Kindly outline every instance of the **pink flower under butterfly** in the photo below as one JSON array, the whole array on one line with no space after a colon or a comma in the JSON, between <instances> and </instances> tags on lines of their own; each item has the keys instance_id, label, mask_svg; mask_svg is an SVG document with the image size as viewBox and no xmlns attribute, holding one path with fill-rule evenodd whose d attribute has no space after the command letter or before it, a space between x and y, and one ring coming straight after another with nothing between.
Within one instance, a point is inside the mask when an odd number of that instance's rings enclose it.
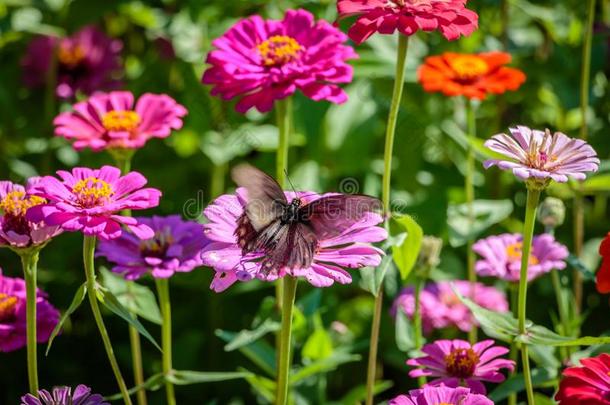
<instances>
[{"instance_id":1,"label":"pink flower under butterfly","mask_svg":"<svg viewBox=\"0 0 610 405\"><path fill-rule=\"evenodd\" d=\"M408 395L401 395L389 401L389 405L493 405L492 401L483 395L471 393L470 389L463 387L452 388L441 385L437 387L433 386L425 386L421 389L414 390L410 391Z\"/></svg>"}]
</instances>

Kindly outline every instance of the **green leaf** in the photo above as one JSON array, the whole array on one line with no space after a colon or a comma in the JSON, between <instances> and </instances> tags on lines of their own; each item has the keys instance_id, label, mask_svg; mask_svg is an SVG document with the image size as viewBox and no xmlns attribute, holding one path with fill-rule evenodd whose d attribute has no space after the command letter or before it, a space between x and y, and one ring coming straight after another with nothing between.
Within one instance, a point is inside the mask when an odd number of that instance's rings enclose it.
<instances>
[{"instance_id":1,"label":"green leaf","mask_svg":"<svg viewBox=\"0 0 610 405\"><path fill-rule=\"evenodd\" d=\"M258 340L239 348L238 350L270 376L275 377L276 373L276 355L273 347L263 340ZM228 343L234 340L238 333L228 331L218 330L215 333L220 339Z\"/></svg>"},{"instance_id":2,"label":"green leaf","mask_svg":"<svg viewBox=\"0 0 610 405\"><path fill-rule=\"evenodd\" d=\"M600 192L610 192L610 174L606 173L604 174L600 174L590 177L582 183L581 188L581 192L588 194L594 194Z\"/></svg>"},{"instance_id":3,"label":"green leaf","mask_svg":"<svg viewBox=\"0 0 610 405\"><path fill-rule=\"evenodd\" d=\"M143 384L142 384L132 388L128 390L129 394L132 395L142 390L151 391L156 391L164 385L165 378L163 373L158 373L148 378ZM122 400L122 393L117 393L113 395L105 398L105 400L110 401Z\"/></svg>"},{"instance_id":4,"label":"green leaf","mask_svg":"<svg viewBox=\"0 0 610 405\"><path fill-rule=\"evenodd\" d=\"M346 363L360 361L361 356L354 354L338 352L335 352L332 356L322 359L296 370L292 371L290 378L290 384L295 384L300 381L311 376L321 373L324 373L335 370L339 366Z\"/></svg>"},{"instance_id":5,"label":"green leaf","mask_svg":"<svg viewBox=\"0 0 610 405\"><path fill-rule=\"evenodd\" d=\"M366 400L366 385L361 385L349 391L346 395L333 405L350 405L362 403ZM387 390L393 386L393 381L376 381L373 391L375 395L377 395Z\"/></svg>"},{"instance_id":6,"label":"green leaf","mask_svg":"<svg viewBox=\"0 0 610 405\"><path fill-rule=\"evenodd\" d=\"M225 345L224 350L228 352L239 349L252 343L258 340L267 334L271 332L275 332L280 330L281 324L271 319L267 319L253 330L243 330L237 333L232 341Z\"/></svg>"},{"instance_id":7,"label":"green leaf","mask_svg":"<svg viewBox=\"0 0 610 405\"><path fill-rule=\"evenodd\" d=\"M578 338L562 336L540 325L534 325L527 328L527 334L518 336L515 340L524 343L532 345L540 345L555 346L559 347L564 346L589 346L606 344L610 343L610 336L596 337L587 336Z\"/></svg>"},{"instance_id":8,"label":"green leaf","mask_svg":"<svg viewBox=\"0 0 610 405\"><path fill-rule=\"evenodd\" d=\"M412 217L408 215L404 215L394 219L394 222L400 226L402 231L406 231L407 237L400 245L396 245L392 247L393 258L400 273L403 280L406 280L416 263L420 251L423 238L423 230Z\"/></svg>"},{"instance_id":9,"label":"green leaf","mask_svg":"<svg viewBox=\"0 0 610 405\"><path fill-rule=\"evenodd\" d=\"M585 280L591 281L595 281L595 273L588 268L583 262L583 261L573 254L570 254L566 260L569 265L578 271L582 274Z\"/></svg>"},{"instance_id":10,"label":"green leaf","mask_svg":"<svg viewBox=\"0 0 610 405\"><path fill-rule=\"evenodd\" d=\"M523 375L520 373L512 376L498 386L489 394L489 398L496 403L503 401L509 397L513 393L518 393L525 390L525 383ZM557 378L557 372L553 370L543 369L534 369L532 372L532 382L534 386L538 386L543 385Z\"/></svg>"},{"instance_id":11,"label":"green leaf","mask_svg":"<svg viewBox=\"0 0 610 405\"><path fill-rule=\"evenodd\" d=\"M470 217L470 209L469 204L454 204L449 206L447 213L448 216L447 223L449 227L449 242L452 247L459 247L465 245L467 241L476 239L482 233L490 227L500 222L509 217L513 210L513 203L509 200L477 200L473 202L474 218L474 223L471 224Z\"/></svg>"},{"instance_id":12,"label":"green leaf","mask_svg":"<svg viewBox=\"0 0 610 405\"><path fill-rule=\"evenodd\" d=\"M60 331L62 327L65 322L69 317L81 304L86 294L87 290L86 283L83 283L78 289L73 298L72 302L68 308L61 317L58 323L52 332L48 341L47 348L45 354L47 356L51 348L53 341Z\"/></svg>"},{"instance_id":13,"label":"green leaf","mask_svg":"<svg viewBox=\"0 0 610 405\"><path fill-rule=\"evenodd\" d=\"M274 402L276 394L276 385L275 381L255 374L251 374L245 377L247 382L248 382L255 392L265 399L270 403Z\"/></svg>"},{"instance_id":14,"label":"green leaf","mask_svg":"<svg viewBox=\"0 0 610 405\"><path fill-rule=\"evenodd\" d=\"M365 267L360 269L361 281L361 287L372 294L376 297L378 294L380 289L383 284L383 280L388 270L393 264L392 258L392 254L387 254L383 257L379 266L375 268L373 267Z\"/></svg>"},{"instance_id":15,"label":"green leaf","mask_svg":"<svg viewBox=\"0 0 610 405\"><path fill-rule=\"evenodd\" d=\"M395 334L395 338L398 349L403 352L407 353L414 348L414 332L412 324L409 320L407 316L404 311L400 309L396 311Z\"/></svg>"},{"instance_id":16,"label":"green leaf","mask_svg":"<svg viewBox=\"0 0 610 405\"><path fill-rule=\"evenodd\" d=\"M314 318L315 329L313 333L309 336L304 345L302 351L302 357L307 360L314 360L312 361L321 360L330 357L333 352L333 345L331 337L323 327L319 313L317 313Z\"/></svg>"},{"instance_id":17,"label":"green leaf","mask_svg":"<svg viewBox=\"0 0 610 405\"><path fill-rule=\"evenodd\" d=\"M177 385L187 385L203 383L228 381L238 379L244 379L251 376L253 373L245 372L205 372L185 370L174 370L171 374L165 377L167 381Z\"/></svg>"}]
</instances>

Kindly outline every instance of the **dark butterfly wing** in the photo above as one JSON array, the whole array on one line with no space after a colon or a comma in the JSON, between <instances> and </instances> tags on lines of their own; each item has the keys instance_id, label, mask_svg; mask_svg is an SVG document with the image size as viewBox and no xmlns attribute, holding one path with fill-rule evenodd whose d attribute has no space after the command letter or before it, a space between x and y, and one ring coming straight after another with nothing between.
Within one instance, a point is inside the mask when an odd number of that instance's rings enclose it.
<instances>
[{"instance_id":1,"label":"dark butterfly wing","mask_svg":"<svg viewBox=\"0 0 610 405\"><path fill-rule=\"evenodd\" d=\"M265 230L260 235L262 240L273 241L265 250L265 256L262 261L262 270L266 275L283 267L291 269L300 268L306 268L310 266L313 260L318 244L316 236L311 228L307 225L303 223L295 223L288 225L271 225L269 231Z\"/></svg>"},{"instance_id":2,"label":"dark butterfly wing","mask_svg":"<svg viewBox=\"0 0 610 405\"><path fill-rule=\"evenodd\" d=\"M364 195L335 195L321 198L303 206L299 211L299 216L310 225L318 240L333 238L339 235L364 218L368 213L382 210L382 204L380 200L376 198Z\"/></svg>"},{"instance_id":3,"label":"dark butterfly wing","mask_svg":"<svg viewBox=\"0 0 610 405\"><path fill-rule=\"evenodd\" d=\"M252 227L258 232L265 228L281 215L283 208L287 203L286 198L280 186L274 179L263 172L249 165L244 164L236 167L232 170L232 178L238 186L246 188L248 195L248 201L245 211L250 221Z\"/></svg>"}]
</instances>

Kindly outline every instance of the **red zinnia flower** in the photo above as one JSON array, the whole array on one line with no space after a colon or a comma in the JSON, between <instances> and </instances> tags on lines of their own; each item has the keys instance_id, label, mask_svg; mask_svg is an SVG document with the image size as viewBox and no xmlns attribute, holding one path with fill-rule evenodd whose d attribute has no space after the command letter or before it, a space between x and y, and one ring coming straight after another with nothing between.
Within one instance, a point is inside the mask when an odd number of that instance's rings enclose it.
<instances>
[{"instance_id":1,"label":"red zinnia flower","mask_svg":"<svg viewBox=\"0 0 610 405\"><path fill-rule=\"evenodd\" d=\"M610 232L602 242L600 246L599 253L602 257L602 264L596 276L597 289L601 294L610 293Z\"/></svg>"},{"instance_id":2,"label":"red zinnia flower","mask_svg":"<svg viewBox=\"0 0 610 405\"><path fill-rule=\"evenodd\" d=\"M564 377L560 384L559 391L555 398L561 405L610 405L610 355L604 353L597 357L585 359L581 360L582 367L573 367L566 369L563 373Z\"/></svg>"}]
</instances>

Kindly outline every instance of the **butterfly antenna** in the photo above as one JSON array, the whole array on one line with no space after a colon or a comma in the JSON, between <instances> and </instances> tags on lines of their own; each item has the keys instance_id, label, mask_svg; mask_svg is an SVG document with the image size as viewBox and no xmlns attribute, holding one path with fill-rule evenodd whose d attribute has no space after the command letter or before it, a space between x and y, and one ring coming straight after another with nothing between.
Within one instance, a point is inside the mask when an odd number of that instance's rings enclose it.
<instances>
[{"instance_id":1,"label":"butterfly antenna","mask_svg":"<svg viewBox=\"0 0 610 405\"><path fill-rule=\"evenodd\" d=\"M288 174L287 169L284 169L285 174L286 178L288 181L292 189L296 196L297 192Z\"/></svg>"}]
</instances>

